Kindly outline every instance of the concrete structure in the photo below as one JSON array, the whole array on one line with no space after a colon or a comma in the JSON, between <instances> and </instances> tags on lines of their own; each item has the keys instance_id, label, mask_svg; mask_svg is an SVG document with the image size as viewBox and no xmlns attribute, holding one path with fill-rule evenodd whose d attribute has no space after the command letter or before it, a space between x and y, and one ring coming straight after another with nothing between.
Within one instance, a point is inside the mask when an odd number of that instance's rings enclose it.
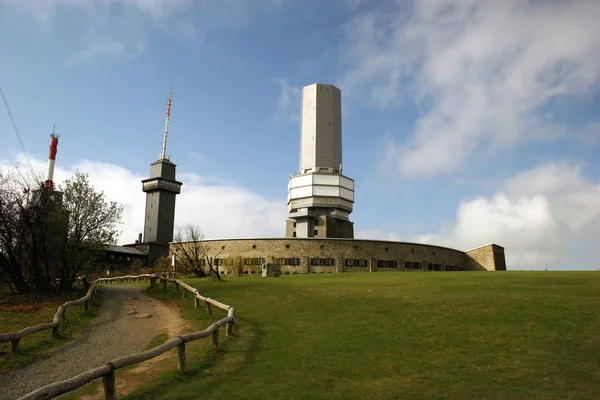
<instances>
[{"instance_id":1,"label":"concrete structure","mask_svg":"<svg viewBox=\"0 0 600 400\"><path fill-rule=\"evenodd\" d=\"M342 148L341 97L340 90L332 85L314 84L302 88L302 98L300 156L299 173L290 177L288 184L286 238L203 240L202 246L213 263L222 273L238 275L262 274L264 265L279 265L283 274L395 271L489 271L506 270L503 248L492 243L466 252L439 246L415 243L354 239L353 224L349 219L354 204L354 181L342 174ZM172 245L170 250L177 261L177 247ZM208 270L203 259L199 264Z\"/></svg>"},{"instance_id":2,"label":"concrete structure","mask_svg":"<svg viewBox=\"0 0 600 400\"><path fill-rule=\"evenodd\" d=\"M349 218L354 202L354 180L342 175L342 133L341 110L341 92L336 86L325 84L314 84L302 88L300 155L299 173L290 177L287 190L288 219L286 223L286 237L354 238L353 225Z\"/></svg>"},{"instance_id":3,"label":"concrete structure","mask_svg":"<svg viewBox=\"0 0 600 400\"><path fill-rule=\"evenodd\" d=\"M351 239L285 238L258 238L254 239L237 239L207 240L203 241L208 256L218 254L214 262L224 274L243 275L262 274L262 266L267 263L279 264L283 274L397 271L487 271L506 270L503 248L494 244L487 245L467 252L440 246L414 243L373 240ZM174 246L171 252L177 253Z\"/></svg>"},{"instance_id":4,"label":"concrete structure","mask_svg":"<svg viewBox=\"0 0 600 400\"><path fill-rule=\"evenodd\" d=\"M176 180L176 165L169 158L166 153L171 104L171 90L170 92L167 105L162 151L157 160L151 164L150 178L142 180L142 189L146 194L146 202L143 237L139 238L134 244L126 245L128 247L134 247L147 254L147 263L152 266L158 258L169 255L169 243L173 241L176 197L180 192L182 183Z\"/></svg>"}]
</instances>

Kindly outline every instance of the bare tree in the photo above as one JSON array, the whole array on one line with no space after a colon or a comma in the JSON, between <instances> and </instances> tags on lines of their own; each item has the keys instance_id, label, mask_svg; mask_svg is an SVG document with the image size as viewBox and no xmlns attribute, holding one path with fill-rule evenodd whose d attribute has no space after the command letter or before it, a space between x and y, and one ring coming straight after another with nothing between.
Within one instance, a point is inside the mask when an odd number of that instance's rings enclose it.
<instances>
[{"instance_id":1,"label":"bare tree","mask_svg":"<svg viewBox=\"0 0 600 400\"><path fill-rule=\"evenodd\" d=\"M29 206L29 197L35 182L31 182L17 170L10 171L2 170L0 174L0 277L13 285L18 293L28 293L31 288L28 279L29 266L27 262L31 260L31 244L29 227L33 224L33 215L32 210Z\"/></svg>"},{"instance_id":2,"label":"bare tree","mask_svg":"<svg viewBox=\"0 0 600 400\"><path fill-rule=\"evenodd\" d=\"M173 248L174 246L177 261L177 265L182 267L183 271L189 274L194 274L201 277L206 276L206 272L203 268L203 263L207 266L210 274L214 275L219 280L221 279L218 268L217 262L214 261L220 252L213 257L208 257L208 249L203 241L204 236L197 224L189 223L182 228L178 229L174 239Z\"/></svg>"}]
</instances>

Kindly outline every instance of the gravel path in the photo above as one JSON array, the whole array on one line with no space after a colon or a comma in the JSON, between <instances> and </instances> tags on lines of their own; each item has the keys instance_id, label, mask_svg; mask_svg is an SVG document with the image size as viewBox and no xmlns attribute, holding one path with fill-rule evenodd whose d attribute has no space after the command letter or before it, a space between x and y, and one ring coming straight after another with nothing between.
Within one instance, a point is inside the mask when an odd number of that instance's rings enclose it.
<instances>
[{"instance_id":1,"label":"gravel path","mask_svg":"<svg viewBox=\"0 0 600 400\"><path fill-rule=\"evenodd\" d=\"M57 381L68 379L121 356L142 351L154 337L164 332L173 334L171 322L181 320L178 311L171 309L160 302L145 296L136 285L111 285L102 287L104 302L98 316L92 320L77 339L54 349L49 357L37 361L22 369L0 374L0 399L15 399L38 388ZM140 318L144 314L152 314L151 318ZM129 314L134 309L137 313Z\"/></svg>"}]
</instances>

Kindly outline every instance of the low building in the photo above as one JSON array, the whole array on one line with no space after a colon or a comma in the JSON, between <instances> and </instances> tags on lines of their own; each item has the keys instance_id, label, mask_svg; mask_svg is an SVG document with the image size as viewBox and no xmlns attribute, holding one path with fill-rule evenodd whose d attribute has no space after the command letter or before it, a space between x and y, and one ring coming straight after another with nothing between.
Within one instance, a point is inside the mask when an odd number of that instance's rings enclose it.
<instances>
[{"instance_id":1,"label":"low building","mask_svg":"<svg viewBox=\"0 0 600 400\"><path fill-rule=\"evenodd\" d=\"M110 274L116 272L127 274L136 268L146 267L148 255L144 252L134 247L124 246L107 246L102 256L95 262L96 268L96 272L106 275L106 273Z\"/></svg>"},{"instance_id":2,"label":"low building","mask_svg":"<svg viewBox=\"0 0 600 400\"><path fill-rule=\"evenodd\" d=\"M263 263L275 263L280 265L283 274L403 271L491 271L506 270L504 248L495 244L491 244L467 251L463 251L445 247L425 244L377 240L320 238L258 238L254 239L229 239L205 240L201 242L206 255L219 265L221 273L225 275L246 275L261 274ZM177 246L172 244L170 250L175 256L177 269Z\"/></svg>"}]
</instances>

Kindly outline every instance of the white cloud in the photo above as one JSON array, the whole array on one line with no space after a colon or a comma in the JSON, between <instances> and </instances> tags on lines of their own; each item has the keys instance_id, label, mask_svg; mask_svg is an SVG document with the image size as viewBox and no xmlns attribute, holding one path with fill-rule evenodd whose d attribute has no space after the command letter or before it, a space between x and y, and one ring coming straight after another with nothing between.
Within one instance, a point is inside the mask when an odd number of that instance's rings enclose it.
<instances>
[{"instance_id":1,"label":"white cloud","mask_svg":"<svg viewBox=\"0 0 600 400\"><path fill-rule=\"evenodd\" d=\"M507 180L492 197L479 197L461 202L457 209L455 226L420 238L423 242L445 245L462 249L467 249L493 242L505 247L508 267L512 269L538 267L560 267L574 269L583 268L588 270L597 266L597 250L595 245L600 239L600 182L591 181L583 176L581 166L562 162L545 164L519 174Z\"/></svg>"},{"instance_id":2,"label":"white cloud","mask_svg":"<svg viewBox=\"0 0 600 400\"><path fill-rule=\"evenodd\" d=\"M346 70L341 86L346 95L379 107L397 106L408 100L416 101L422 111L408 140L394 139L385 143L385 165L405 177L421 177L446 173L459 169L475 151L486 151L522 140L554 138L568 133L568 129L540 114L540 110L552 100L564 96L583 96L593 90L600 77L600 25L597 17L600 13L600 1L521 1L431 0L412 2L412 8L400 1L397 7L386 6L356 18L346 26L346 42L340 50Z\"/></svg>"},{"instance_id":3,"label":"white cloud","mask_svg":"<svg viewBox=\"0 0 600 400\"><path fill-rule=\"evenodd\" d=\"M280 78L274 80L280 86L280 94L277 101L277 110L275 116L276 120L290 122L298 122L300 119L301 88L290 85L287 80Z\"/></svg>"},{"instance_id":4,"label":"white cloud","mask_svg":"<svg viewBox=\"0 0 600 400\"><path fill-rule=\"evenodd\" d=\"M178 179L183 181L182 190L176 201L176 226L182 226L191 222L199 224L206 238L243 237L279 237L284 235L286 212L285 199L268 199L246 188L234 184L222 183L207 184L204 178L196 174L178 171ZM60 184L72 175L76 169L89 175L89 180L96 190L104 192L109 200L117 201L124 206L123 221L119 243L124 244L134 242L139 232L143 231L145 207L145 195L141 189L141 180L147 178L115 165L95 161L83 160L64 168L58 164L54 174L56 184ZM0 160L0 168L18 167L23 170L27 168L22 156L15 160ZM45 173L47 162L29 157L34 170Z\"/></svg>"},{"instance_id":5,"label":"white cloud","mask_svg":"<svg viewBox=\"0 0 600 400\"><path fill-rule=\"evenodd\" d=\"M360 239L386 240L391 241L400 241L401 239L397 233L378 229L363 230L357 229L355 232L355 238Z\"/></svg>"}]
</instances>

